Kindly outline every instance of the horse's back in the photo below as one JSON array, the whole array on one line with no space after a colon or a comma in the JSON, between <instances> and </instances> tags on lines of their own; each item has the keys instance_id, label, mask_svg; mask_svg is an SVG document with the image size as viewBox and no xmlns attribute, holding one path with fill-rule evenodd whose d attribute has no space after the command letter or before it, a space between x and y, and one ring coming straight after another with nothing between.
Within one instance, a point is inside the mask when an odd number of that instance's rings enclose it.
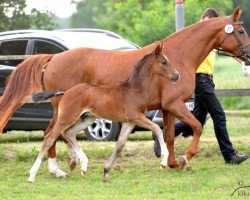
<instances>
[{"instance_id":1,"label":"horse's back","mask_svg":"<svg viewBox=\"0 0 250 200\"><path fill-rule=\"evenodd\" d=\"M141 57L143 53L143 50L120 51L101 50L97 49L87 48L77 48L56 55L52 58L47 67L45 73L45 85L47 90L61 88L59 89L67 90L72 87L80 83L101 84L114 84L118 82L127 78L132 69L134 65Z\"/></svg>"}]
</instances>

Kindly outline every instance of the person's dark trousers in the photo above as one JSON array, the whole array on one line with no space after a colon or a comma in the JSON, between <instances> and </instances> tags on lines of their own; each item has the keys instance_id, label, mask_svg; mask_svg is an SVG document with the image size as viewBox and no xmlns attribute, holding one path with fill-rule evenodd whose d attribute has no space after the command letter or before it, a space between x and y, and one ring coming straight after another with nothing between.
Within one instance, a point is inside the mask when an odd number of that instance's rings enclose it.
<instances>
[{"instance_id":1,"label":"person's dark trousers","mask_svg":"<svg viewBox=\"0 0 250 200\"><path fill-rule=\"evenodd\" d=\"M222 154L226 161L232 158L236 153L229 138L226 126L226 117L223 109L218 99L215 94L214 85L212 78L207 75L203 74L197 74L196 77L195 100L194 112L194 116L199 120L202 125L204 125L207 114L209 112L211 117L213 121L215 134ZM183 134L183 136L193 135L192 129L188 126L181 122L176 124L175 129L175 135Z\"/></svg>"},{"instance_id":2,"label":"person's dark trousers","mask_svg":"<svg viewBox=\"0 0 250 200\"><path fill-rule=\"evenodd\" d=\"M196 77L196 87L195 91L197 104L201 111L199 112L209 112L211 117L213 121L214 129L217 140L219 144L220 149L223 156L226 161L232 158L236 153L229 138L226 125L226 118L225 113L215 93L213 80L209 77L203 74L197 74ZM201 123L203 123L204 124L206 116L203 116ZM196 116L199 118L199 115Z\"/></svg>"}]
</instances>

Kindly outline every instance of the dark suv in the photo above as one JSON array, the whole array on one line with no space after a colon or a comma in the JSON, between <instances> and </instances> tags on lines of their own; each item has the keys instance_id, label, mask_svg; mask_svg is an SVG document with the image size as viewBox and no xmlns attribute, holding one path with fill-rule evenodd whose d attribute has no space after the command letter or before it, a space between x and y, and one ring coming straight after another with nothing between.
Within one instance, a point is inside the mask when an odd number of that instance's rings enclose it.
<instances>
[{"instance_id":1,"label":"dark suv","mask_svg":"<svg viewBox=\"0 0 250 200\"><path fill-rule=\"evenodd\" d=\"M43 53L50 54L54 54L78 47L89 47L110 50L134 50L140 47L126 40L120 36L112 32L98 29L65 29L63 30L50 31L34 30L25 30L4 32L0 33L0 56L7 55L18 55L22 56L26 55L43 54ZM12 117L5 128L5 130L45 130L53 114L53 110L51 104L49 102L36 105L28 103L17 110ZM91 140L116 140L120 131L120 123L102 119L98 119L92 126L85 130L86 137ZM10 58L5 58L0 60L0 94L3 94L5 87L5 80L15 67L19 63L24 59L22 58L13 60L10 56ZM155 110L157 111L151 111L146 113L147 117L154 121L162 127L162 116L161 111ZM186 104L191 111L193 108L193 101L191 101Z\"/></svg>"}]
</instances>

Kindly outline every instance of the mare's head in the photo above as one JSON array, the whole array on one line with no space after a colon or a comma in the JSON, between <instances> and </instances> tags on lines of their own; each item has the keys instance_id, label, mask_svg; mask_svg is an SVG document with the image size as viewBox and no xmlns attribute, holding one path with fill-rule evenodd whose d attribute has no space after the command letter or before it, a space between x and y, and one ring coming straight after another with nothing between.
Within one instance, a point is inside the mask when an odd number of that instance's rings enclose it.
<instances>
[{"instance_id":1,"label":"mare's head","mask_svg":"<svg viewBox=\"0 0 250 200\"><path fill-rule=\"evenodd\" d=\"M152 56L154 60L152 64L151 65L151 74L154 76L160 76L169 79L173 82L175 82L179 80L179 74L175 68L173 68L168 59L163 53L162 51L163 49L163 45L158 45L152 53L151 51L151 56Z\"/></svg>"},{"instance_id":2,"label":"mare's head","mask_svg":"<svg viewBox=\"0 0 250 200\"><path fill-rule=\"evenodd\" d=\"M250 39L248 35L242 26L243 22L240 22L239 19L242 13L242 9L238 6L233 13L232 15L225 19L227 22L226 26L224 28L222 39L220 46L224 51L231 53L235 57L237 57L243 61L247 62L245 63L250 63Z\"/></svg>"}]
</instances>

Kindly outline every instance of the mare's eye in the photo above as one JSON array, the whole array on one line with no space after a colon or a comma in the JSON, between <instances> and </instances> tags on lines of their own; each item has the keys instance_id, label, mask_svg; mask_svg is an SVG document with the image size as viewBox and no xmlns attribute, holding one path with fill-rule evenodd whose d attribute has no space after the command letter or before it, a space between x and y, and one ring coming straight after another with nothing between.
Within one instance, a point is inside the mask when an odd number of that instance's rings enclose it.
<instances>
[{"instance_id":1,"label":"mare's eye","mask_svg":"<svg viewBox=\"0 0 250 200\"><path fill-rule=\"evenodd\" d=\"M163 61L162 63L163 65L167 65L167 61Z\"/></svg>"},{"instance_id":2,"label":"mare's eye","mask_svg":"<svg viewBox=\"0 0 250 200\"><path fill-rule=\"evenodd\" d=\"M244 30L240 30L238 31L240 34L244 34Z\"/></svg>"}]
</instances>

